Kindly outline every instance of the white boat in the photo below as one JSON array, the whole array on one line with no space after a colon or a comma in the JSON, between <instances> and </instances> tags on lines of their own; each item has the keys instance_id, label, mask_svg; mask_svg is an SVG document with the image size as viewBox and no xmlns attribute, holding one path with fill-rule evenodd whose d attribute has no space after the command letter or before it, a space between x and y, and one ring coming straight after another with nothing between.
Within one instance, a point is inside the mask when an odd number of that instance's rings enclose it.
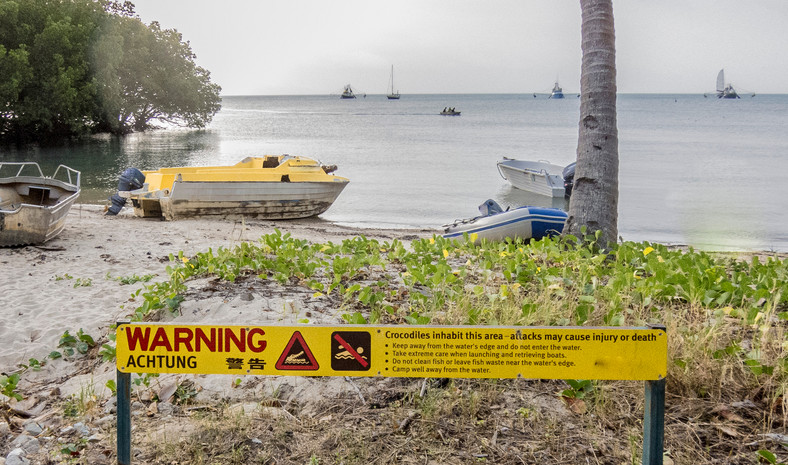
<instances>
[{"instance_id":1,"label":"white boat","mask_svg":"<svg viewBox=\"0 0 788 465\"><path fill-rule=\"evenodd\" d=\"M478 207L482 215L470 219L458 220L451 224L444 226L443 238L460 238L467 234L468 239L475 242L484 239L491 241L505 240L507 237L513 240L518 238L523 240L534 239L538 240L549 235L556 235L562 232L567 216L566 212L558 209L542 207L526 206L514 209L503 211L495 201L490 199Z\"/></svg>"},{"instance_id":2,"label":"white boat","mask_svg":"<svg viewBox=\"0 0 788 465\"><path fill-rule=\"evenodd\" d=\"M724 69L721 69L718 74L716 84L716 90L718 98L732 99L736 99L740 98L735 90L730 83L725 84L724 73Z\"/></svg>"},{"instance_id":3,"label":"white boat","mask_svg":"<svg viewBox=\"0 0 788 465\"><path fill-rule=\"evenodd\" d=\"M343 92L340 96L341 99L355 99L356 97L352 89L350 84L347 84L344 88Z\"/></svg>"},{"instance_id":4,"label":"white boat","mask_svg":"<svg viewBox=\"0 0 788 465\"><path fill-rule=\"evenodd\" d=\"M390 85L390 89L388 95L387 93L387 98L390 100L396 100L400 99L400 95L399 91L394 91L393 69L393 64L391 68Z\"/></svg>"},{"instance_id":5,"label":"white boat","mask_svg":"<svg viewBox=\"0 0 788 465\"><path fill-rule=\"evenodd\" d=\"M553 89L549 98L556 99L563 99L564 95L558 81L556 81Z\"/></svg>"},{"instance_id":6,"label":"white boat","mask_svg":"<svg viewBox=\"0 0 788 465\"><path fill-rule=\"evenodd\" d=\"M566 193L562 173L564 166L554 165L547 161L534 161L518 160L505 157L497 163L499 174L517 188L543 195L554 197L564 197Z\"/></svg>"},{"instance_id":7,"label":"white boat","mask_svg":"<svg viewBox=\"0 0 788 465\"><path fill-rule=\"evenodd\" d=\"M234 216L240 215L265 219L288 219L305 218L321 214L329 208L349 182L347 178L331 175L336 166L322 166L318 161L304 157L282 155L280 156L248 157L235 165L229 166L161 168L155 171L136 171L140 175L121 177L118 194L113 197L113 205L107 214L117 214L127 199L132 199L135 215L142 217L163 217L168 220L209 215ZM131 187L143 187L133 190L122 190L124 178L134 179Z\"/></svg>"},{"instance_id":8,"label":"white boat","mask_svg":"<svg viewBox=\"0 0 788 465\"><path fill-rule=\"evenodd\" d=\"M45 176L36 162L0 162L0 246L12 246L44 243L57 236L64 228L68 212L80 194L80 172L60 164L51 177Z\"/></svg>"}]
</instances>

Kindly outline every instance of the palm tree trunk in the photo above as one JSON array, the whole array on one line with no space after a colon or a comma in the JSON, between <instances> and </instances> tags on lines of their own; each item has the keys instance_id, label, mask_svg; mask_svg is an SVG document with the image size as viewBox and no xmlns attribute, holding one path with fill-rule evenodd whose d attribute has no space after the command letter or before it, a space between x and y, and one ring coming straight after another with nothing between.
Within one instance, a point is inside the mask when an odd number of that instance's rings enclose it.
<instances>
[{"instance_id":1,"label":"palm tree trunk","mask_svg":"<svg viewBox=\"0 0 788 465\"><path fill-rule=\"evenodd\" d=\"M582 49L581 98L577 162L565 233L582 237L582 227L586 226L586 235L601 231L598 243L602 247L616 243L618 234L617 225L618 185L618 142L616 112L616 81L614 20L611 0L580 0L582 15Z\"/></svg>"}]
</instances>

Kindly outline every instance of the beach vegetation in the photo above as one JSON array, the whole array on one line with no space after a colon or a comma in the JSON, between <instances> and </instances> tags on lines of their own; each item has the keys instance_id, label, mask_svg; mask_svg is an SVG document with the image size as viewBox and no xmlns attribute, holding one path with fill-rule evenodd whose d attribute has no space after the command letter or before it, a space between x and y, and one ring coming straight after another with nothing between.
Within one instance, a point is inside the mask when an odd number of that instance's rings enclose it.
<instances>
[{"instance_id":1,"label":"beach vegetation","mask_svg":"<svg viewBox=\"0 0 788 465\"><path fill-rule=\"evenodd\" d=\"M73 287L75 288L82 287L88 287L92 286L92 278L77 278L74 283Z\"/></svg>"},{"instance_id":2,"label":"beach vegetation","mask_svg":"<svg viewBox=\"0 0 788 465\"><path fill-rule=\"evenodd\" d=\"M777 456L769 450L765 449L761 449L757 451L759 459L764 461L769 464L774 465L786 465L786 463L782 461L778 461Z\"/></svg>"},{"instance_id":3,"label":"beach vegetation","mask_svg":"<svg viewBox=\"0 0 788 465\"><path fill-rule=\"evenodd\" d=\"M14 374L6 375L4 374L0 375L0 393L9 398L17 400L21 400L24 398L17 392L18 384L21 376L17 373L12 373Z\"/></svg>"},{"instance_id":4,"label":"beach vegetation","mask_svg":"<svg viewBox=\"0 0 788 465\"><path fill-rule=\"evenodd\" d=\"M159 124L203 128L220 108L219 86L211 82L209 72L195 63L196 57L187 41L175 29L164 29L156 22L145 25L136 15L132 3L84 0L64 2L42 2L35 0L0 0L0 74L3 84L0 88L0 101L4 103L0 116L0 140L12 142L57 142L94 133L109 133L120 135L147 130Z\"/></svg>"},{"instance_id":5,"label":"beach vegetation","mask_svg":"<svg viewBox=\"0 0 788 465\"><path fill-rule=\"evenodd\" d=\"M383 242L358 236L338 243L313 244L276 231L255 242L196 254L172 256L167 280L148 285L138 292L145 300L135 313L139 319L158 320L157 311L174 309L164 302L185 300L190 280L211 275L224 281L248 285L256 280L309 288L313 298L336 303L345 322L355 324L387 324L641 326L656 324L668 327L670 360L669 389L683 395L720 399L737 390L758 389L773 402L784 404L788 375L788 345L784 343L788 316L788 262L755 256L745 260L731 255L674 249L661 244L623 242L606 251L598 245L599 231L577 240L573 235L527 242L511 241L476 245L466 240L449 240L439 237L416 240L407 247L399 241ZM565 397L582 397L599 389L587 381L568 381Z\"/></svg>"},{"instance_id":6,"label":"beach vegetation","mask_svg":"<svg viewBox=\"0 0 788 465\"><path fill-rule=\"evenodd\" d=\"M173 254L164 280L145 284L132 294L137 306L132 317L137 321L170 320L180 303L204 297L203 286L221 290L225 297L252 289L296 291L304 300L284 309L293 319L308 325L316 308L328 308L349 324L555 326L666 326L668 337L667 390L671 396L666 438L672 458L693 463L708 455L709 436L687 444L685 430L695 426L677 418L698 418L705 422L735 421L720 431L741 436L745 425L768 431L785 427L788 386L788 260L762 254L725 254L670 247L661 244L624 242L608 249L598 246L599 233L531 241L479 242L434 237L414 240L408 244L357 237L337 243L310 243L276 231L256 241L190 255ZM543 382L532 380L457 380L425 380L421 390L406 390L374 405L383 406L374 424L392 424L397 433L413 429L407 441L416 441L432 457L449 457L456 446L427 439L455 437L461 431L466 445L489 441L520 441L525 435L559 460L564 450L562 422L554 416L556 405L564 405L573 416L573 425L595 431L621 431L613 446L637 463L642 431L637 409L642 407L642 384L622 381L574 380ZM239 463L260 459L259 450L277 450L291 442L293 433L322 436L339 455L314 452L318 460L368 463L375 453L340 435L330 421L298 419L304 423L278 419L272 430L256 430L254 422L242 425L223 419L220 410L178 448L156 450L157 459L180 460L179 453L194 459ZM748 424L729 411L744 400L763 407L760 412L748 411ZM157 374L138 374L131 381L138 389L148 389ZM179 385L178 403L194 401L197 389ZM75 349L85 332L64 333L64 346ZM213 440L239 445L231 450L207 450L202 445ZM111 333L101 355L106 360L115 356ZM773 453L761 444L758 458L767 463ZM244 438L260 437L267 447L251 446ZM601 433L590 440L593 447L610 440ZM303 317L295 312L304 303L315 304ZM494 418L507 424L506 436ZM395 453L397 441L391 438L390 452ZM475 448L484 458L488 447ZM755 448L740 453L754 455ZM310 460L311 449L301 460Z\"/></svg>"},{"instance_id":7,"label":"beach vegetation","mask_svg":"<svg viewBox=\"0 0 788 465\"><path fill-rule=\"evenodd\" d=\"M154 274L147 274L140 276L136 274L129 276L124 276L112 277L108 271L106 278L108 280L118 281L121 285L130 285L142 282L144 283L149 282L157 276Z\"/></svg>"},{"instance_id":8,"label":"beach vegetation","mask_svg":"<svg viewBox=\"0 0 788 465\"><path fill-rule=\"evenodd\" d=\"M83 450L87 447L87 438L80 438L78 441L74 442L65 443L61 445L60 452L65 457L66 463L72 463L75 461L79 460Z\"/></svg>"},{"instance_id":9,"label":"beach vegetation","mask_svg":"<svg viewBox=\"0 0 788 465\"><path fill-rule=\"evenodd\" d=\"M49 356L54 359L59 358L63 355L68 356L72 356L76 353L85 354L97 344L91 335L85 333L81 328L72 336L68 330L66 330L59 340L58 347L62 352L56 351L51 352Z\"/></svg>"},{"instance_id":10,"label":"beach vegetation","mask_svg":"<svg viewBox=\"0 0 788 465\"><path fill-rule=\"evenodd\" d=\"M46 364L46 360L41 361L35 358L29 358L27 369L28 367L34 371L40 371L42 367Z\"/></svg>"}]
</instances>

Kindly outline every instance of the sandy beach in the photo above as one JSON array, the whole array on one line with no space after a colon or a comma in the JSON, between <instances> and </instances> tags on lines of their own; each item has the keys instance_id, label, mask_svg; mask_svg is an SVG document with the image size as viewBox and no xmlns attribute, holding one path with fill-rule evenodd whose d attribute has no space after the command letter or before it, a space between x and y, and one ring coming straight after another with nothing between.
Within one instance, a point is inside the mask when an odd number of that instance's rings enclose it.
<instances>
[{"instance_id":1,"label":"sandy beach","mask_svg":"<svg viewBox=\"0 0 788 465\"><path fill-rule=\"evenodd\" d=\"M76 204L70 212L66 226L59 236L43 245L0 249L0 295L3 301L0 322L0 372L13 372L32 358L44 361L66 331L73 335L80 329L97 340L106 335L110 325L127 316L139 305L131 296L145 283L122 284L118 278L153 276L150 282L164 280L170 255L182 251L187 257L210 248L231 247L245 241L257 241L260 236L278 230L312 242L338 242L360 234L383 241L395 239L405 240L430 236L438 231L422 230L363 230L335 225L317 218L278 222L270 221L214 218L167 221L136 218L128 206L117 217L105 216L101 205ZM296 321L299 309L309 304L298 302L299 296L282 295L263 297L253 290L241 297L209 293L185 302L179 322L222 322L227 324L264 323L275 321L281 324ZM25 374L26 383L35 380L40 383L69 376L74 364L61 360L48 360L48 366L39 372ZM338 316L329 311L325 316L316 312L313 319L320 322L339 322ZM74 390L82 382L74 379ZM103 372L113 368L107 364Z\"/></svg>"}]
</instances>

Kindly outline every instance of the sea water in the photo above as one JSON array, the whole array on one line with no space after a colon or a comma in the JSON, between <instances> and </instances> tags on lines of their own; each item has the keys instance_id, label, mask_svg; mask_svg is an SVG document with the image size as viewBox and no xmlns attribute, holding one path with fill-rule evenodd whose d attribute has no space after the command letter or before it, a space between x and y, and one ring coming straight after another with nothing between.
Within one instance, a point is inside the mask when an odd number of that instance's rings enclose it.
<instances>
[{"instance_id":1,"label":"sea water","mask_svg":"<svg viewBox=\"0 0 788 465\"><path fill-rule=\"evenodd\" d=\"M335 96L224 96L222 109L205 130L166 129L119 138L101 137L84 144L57 148L1 149L0 161L39 161L50 173L60 162L83 172L83 202L104 203L117 186L117 178L125 168L154 169L166 166L231 165L248 156L285 153L315 158L339 167L336 173L352 181L321 220L362 227L441 229L441 225L478 214L477 206L490 198L505 206L537 205L567 209L566 201L530 194L511 187L498 173L496 162L506 157L565 165L575 160L578 134L579 100L574 93L559 101L541 95L403 95L400 100L389 100L380 94L345 101ZM686 244L709 250L765 250L788 251L788 186L788 95L745 96L739 100L721 100L701 95L648 95L619 95L617 105L619 140L619 235L625 240ZM444 107L454 107L461 116L440 116Z\"/></svg>"}]
</instances>

